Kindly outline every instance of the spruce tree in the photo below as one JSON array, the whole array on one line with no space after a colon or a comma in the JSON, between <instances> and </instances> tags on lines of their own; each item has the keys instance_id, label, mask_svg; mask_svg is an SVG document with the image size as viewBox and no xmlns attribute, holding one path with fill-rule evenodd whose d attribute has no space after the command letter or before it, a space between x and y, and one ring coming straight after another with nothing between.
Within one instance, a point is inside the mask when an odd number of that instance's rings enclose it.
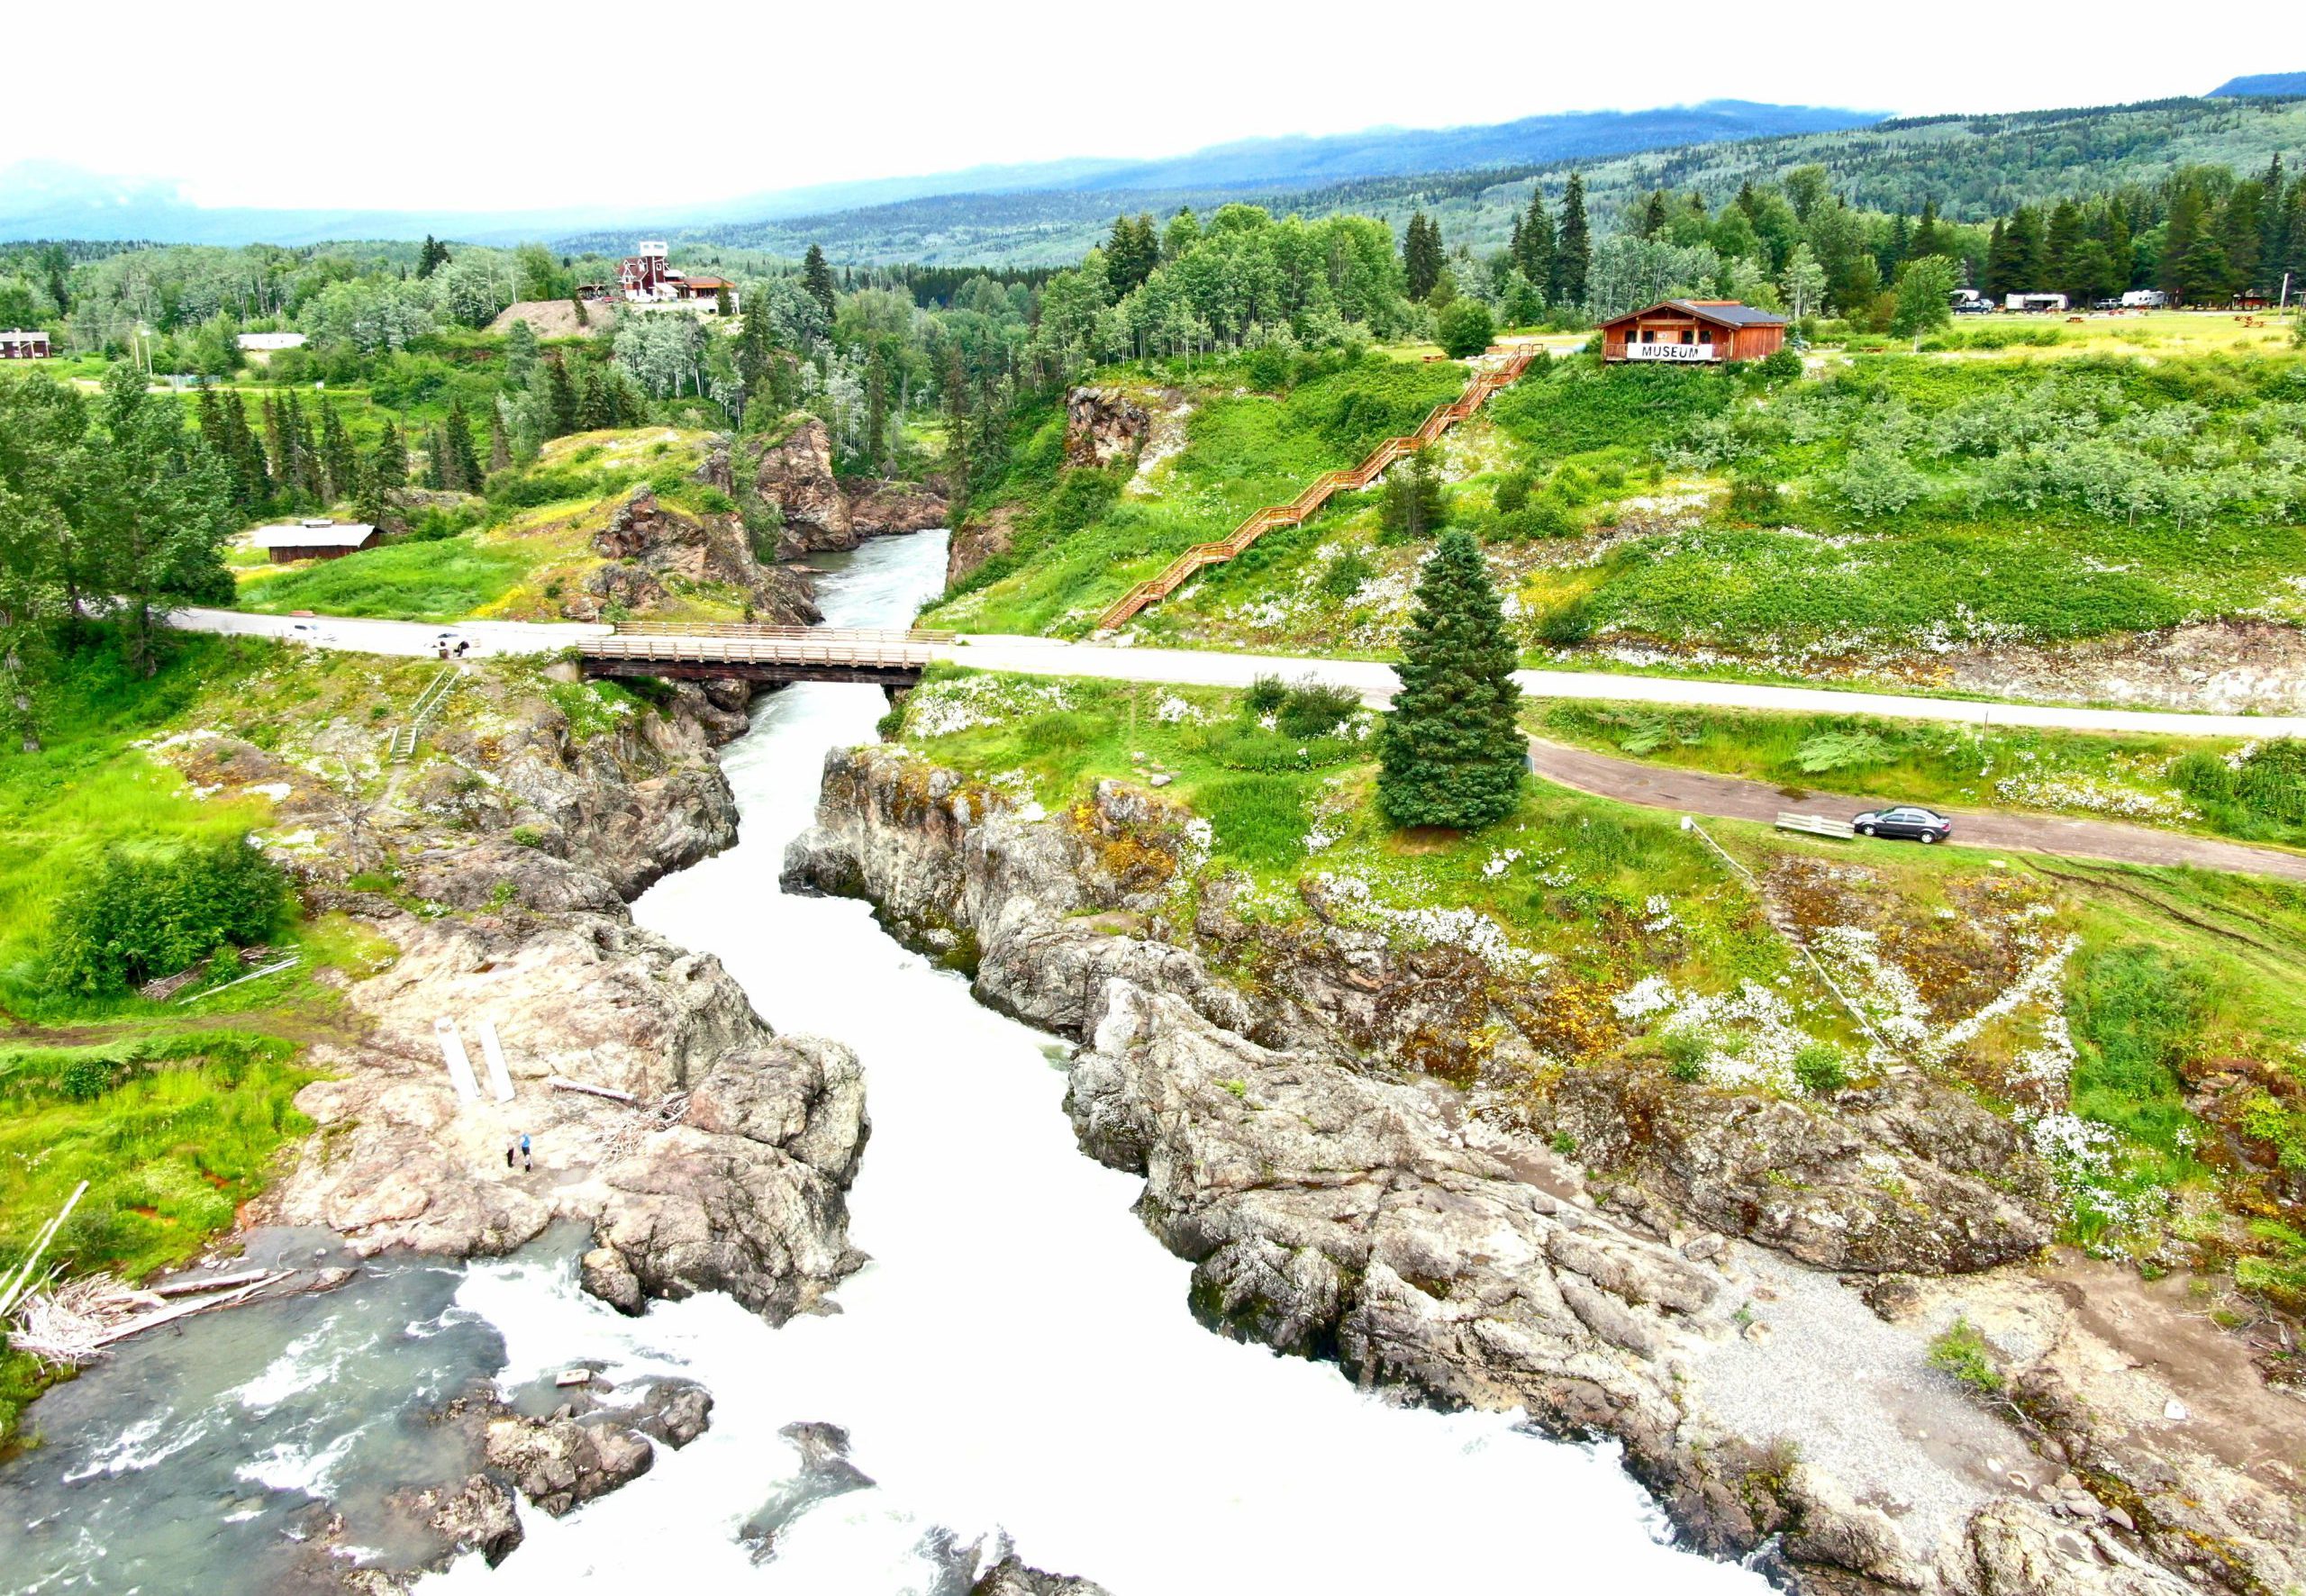
<instances>
[{"instance_id":1,"label":"spruce tree","mask_svg":"<svg viewBox=\"0 0 2306 1596\"><path fill-rule=\"evenodd\" d=\"M565 436L578 430L581 415L579 396L568 371L565 357L554 357L548 360L548 398L552 437Z\"/></svg>"},{"instance_id":2,"label":"spruce tree","mask_svg":"<svg viewBox=\"0 0 2306 1596\"><path fill-rule=\"evenodd\" d=\"M836 311L836 290L833 278L821 247L812 242L804 257L802 277L803 289L821 304L829 323L834 318Z\"/></svg>"},{"instance_id":3,"label":"spruce tree","mask_svg":"<svg viewBox=\"0 0 2306 1596\"><path fill-rule=\"evenodd\" d=\"M492 475L510 468L512 462L509 438L504 422L502 404L490 405L490 445L488 470Z\"/></svg>"},{"instance_id":4,"label":"spruce tree","mask_svg":"<svg viewBox=\"0 0 2306 1596\"><path fill-rule=\"evenodd\" d=\"M359 483L357 455L350 437L332 404L322 407L320 451L326 479L326 495L331 502L353 496Z\"/></svg>"},{"instance_id":5,"label":"spruce tree","mask_svg":"<svg viewBox=\"0 0 2306 1596\"><path fill-rule=\"evenodd\" d=\"M1521 220L1517 263L1530 283L1551 302L1555 277L1556 239L1554 224L1545 207L1541 186L1533 184L1530 204Z\"/></svg>"},{"instance_id":6,"label":"spruce tree","mask_svg":"<svg viewBox=\"0 0 2306 1596\"><path fill-rule=\"evenodd\" d=\"M371 472L381 491L387 491L406 485L408 478L408 458L404 436L396 424L388 420L372 455Z\"/></svg>"},{"instance_id":7,"label":"spruce tree","mask_svg":"<svg viewBox=\"0 0 2306 1596\"><path fill-rule=\"evenodd\" d=\"M443 464L444 485L461 492L477 493L480 491L483 478L468 416L462 401L452 402L446 426L446 440L449 458Z\"/></svg>"},{"instance_id":8,"label":"spruce tree","mask_svg":"<svg viewBox=\"0 0 2306 1596\"><path fill-rule=\"evenodd\" d=\"M1443 240L1438 225L1421 212L1414 213L1406 229L1402 245L1407 293L1412 299L1421 301L1430 295L1439 280L1445 263Z\"/></svg>"},{"instance_id":9,"label":"spruce tree","mask_svg":"<svg viewBox=\"0 0 2306 1596\"><path fill-rule=\"evenodd\" d=\"M1402 685L1379 731L1379 804L1393 824L1472 830L1511 815L1518 803L1526 771L1525 744L1516 721L1520 690L1512 679L1517 652L1504 628L1500 603L1474 539L1461 530L1445 533L1420 575L1418 608L1403 638L1403 657L1396 671Z\"/></svg>"},{"instance_id":10,"label":"spruce tree","mask_svg":"<svg viewBox=\"0 0 2306 1596\"><path fill-rule=\"evenodd\" d=\"M1591 256L1591 240L1584 205L1584 189L1581 174L1572 172L1565 192L1556 248L1555 268L1548 295L1553 304L1582 305L1585 298Z\"/></svg>"}]
</instances>

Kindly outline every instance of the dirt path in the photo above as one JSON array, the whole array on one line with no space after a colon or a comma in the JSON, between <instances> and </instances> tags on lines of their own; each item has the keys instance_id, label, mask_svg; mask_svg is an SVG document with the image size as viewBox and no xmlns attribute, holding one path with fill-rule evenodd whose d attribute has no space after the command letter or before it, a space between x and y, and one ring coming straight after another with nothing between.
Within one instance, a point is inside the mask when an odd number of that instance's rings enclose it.
<instances>
[{"instance_id":1,"label":"dirt path","mask_svg":"<svg viewBox=\"0 0 2306 1596\"><path fill-rule=\"evenodd\" d=\"M1846 819L1867 809L1883 807L1885 801L1809 790L1798 800L1767 783L1653 765L1534 739L1530 743L1533 770L1543 778L1584 793L1639 805L1768 823L1784 811ZM2037 852L2154 866L2183 866L2306 880L2306 855L2103 821L2010 812L1946 809L1956 821L1953 845ZM1860 847L1920 846L1857 839Z\"/></svg>"}]
</instances>

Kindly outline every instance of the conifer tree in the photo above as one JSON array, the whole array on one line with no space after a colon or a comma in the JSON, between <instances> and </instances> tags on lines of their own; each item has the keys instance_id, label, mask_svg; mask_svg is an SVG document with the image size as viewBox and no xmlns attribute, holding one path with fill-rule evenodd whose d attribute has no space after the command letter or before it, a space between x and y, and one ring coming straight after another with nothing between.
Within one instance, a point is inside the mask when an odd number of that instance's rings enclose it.
<instances>
[{"instance_id":1,"label":"conifer tree","mask_svg":"<svg viewBox=\"0 0 2306 1596\"><path fill-rule=\"evenodd\" d=\"M579 327L590 327L589 311L580 293L572 292L570 298L576 323Z\"/></svg>"},{"instance_id":2,"label":"conifer tree","mask_svg":"<svg viewBox=\"0 0 2306 1596\"><path fill-rule=\"evenodd\" d=\"M1526 771L1526 748L1516 721L1520 690L1511 678L1517 657L1476 542L1462 530L1445 533L1420 575L1418 607L1403 637L1399 690L1379 731L1379 804L1396 826L1435 826L1468 830L1503 819L1516 808Z\"/></svg>"},{"instance_id":3,"label":"conifer tree","mask_svg":"<svg viewBox=\"0 0 2306 1596\"><path fill-rule=\"evenodd\" d=\"M829 323L835 318L837 295L833 278L821 247L812 242L804 257L802 277L803 287L821 306Z\"/></svg>"},{"instance_id":4,"label":"conifer tree","mask_svg":"<svg viewBox=\"0 0 2306 1596\"><path fill-rule=\"evenodd\" d=\"M468 415L459 398L452 403L446 424L445 438L449 456L442 467L444 485L460 492L477 493L482 485L482 475Z\"/></svg>"},{"instance_id":5,"label":"conifer tree","mask_svg":"<svg viewBox=\"0 0 2306 1596\"><path fill-rule=\"evenodd\" d=\"M428 432L426 450L426 465L422 485L431 490L441 490L447 486L447 474L445 464L449 451L442 428L436 425Z\"/></svg>"},{"instance_id":6,"label":"conifer tree","mask_svg":"<svg viewBox=\"0 0 2306 1596\"><path fill-rule=\"evenodd\" d=\"M614 424L613 401L606 390L608 385L597 372L587 372L583 378L578 402L577 431L593 431L609 428Z\"/></svg>"},{"instance_id":7,"label":"conifer tree","mask_svg":"<svg viewBox=\"0 0 2306 1596\"><path fill-rule=\"evenodd\" d=\"M504 422L502 403L490 406L490 447L488 469L491 475L509 469L512 462L509 437Z\"/></svg>"},{"instance_id":8,"label":"conifer tree","mask_svg":"<svg viewBox=\"0 0 2306 1596\"><path fill-rule=\"evenodd\" d=\"M1664 193L1660 191L1653 191L1649 195L1637 230L1639 236L1645 240L1652 240L1666 229L1666 215Z\"/></svg>"},{"instance_id":9,"label":"conifer tree","mask_svg":"<svg viewBox=\"0 0 2306 1596\"><path fill-rule=\"evenodd\" d=\"M1523 274L1539 292L1552 299L1555 277L1556 237L1553 222L1545 207L1541 186L1533 184L1530 204L1521 219L1517 261Z\"/></svg>"},{"instance_id":10,"label":"conifer tree","mask_svg":"<svg viewBox=\"0 0 2306 1596\"><path fill-rule=\"evenodd\" d=\"M388 420L372 454L371 472L380 490L386 492L406 485L408 478L408 457L403 433L395 423Z\"/></svg>"},{"instance_id":11,"label":"conifer tree","mask_svg":"<svg viewBox=\"0 0 2306 1596\"><path fill-rule=\"evenodd\" d=\"M331 502L353 496L359 482L356 451L334 406L326 404L322 406L320 449L326 477L326 496Z\"/></svg>"},{"instance_id":12,"label":"conifer tree","mask_svg":"<svg viewBox=\"0 0 2306 1596\"><path fill-rule=\"evenodd\" d=\"M1556 249L1555 268L1549 287L1549 298L1554 304L1581 305L1585 299L1591 257L1591 240L1584 205L1584 189L1581 174L1572 172L1565 192Z\"/></svg>"},{"instance_id":13,"label":"conifer tree","mask_svg":"<svg viewBox=\"0 0 2306 1596\"><path fill-rule=\"evenodd\" d=\"M1422 300L1430 295L1439 281L1445 262L1444 245L1439 226L1420 211L1413 213L1405 231L1402 246L1407 293L1412 299Z\"/></svg>"},{"instance_id":14,"label":"conifer tree","mask_svg":"<svg viewBox=\"0 0 2306 1596\"><path fill-rule=\"evenodd\" d=\"M581 406L576 388L568 373L566 358L556 356L548 360L548 394L551 435L555 437L565 436L578 430L581 418Z\"/></svg>"}]
</instances>

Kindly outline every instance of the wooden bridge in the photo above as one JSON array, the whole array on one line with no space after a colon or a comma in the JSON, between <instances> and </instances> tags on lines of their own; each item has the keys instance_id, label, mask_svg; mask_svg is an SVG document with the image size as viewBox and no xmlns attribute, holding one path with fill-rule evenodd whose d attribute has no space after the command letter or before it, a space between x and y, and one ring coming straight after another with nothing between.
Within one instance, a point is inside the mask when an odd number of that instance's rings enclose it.
<instances>
[{"instance_id":1,"label":"wooden bridge","mask_svg":"<svg viewBox=\"0 0 2306 1596\"><path fill-rule=\"evenodd\" d=\"M1482 368L1457 399L1436 407L1412 434L1385 439L1352 469L1325 472L1286 505L1265 507L1249 515L1226 540L1193 546L1159 574L1132 588L1099 616L1098 629L1107 630L1120 627L1151 603L1167 596L1203 568L1235 558L1268 530L1303 522L1339 492L1363 490L1395 461L1429 445L1525 372L1538 351L1531 346L1493 346L1485 358L1500 362Z\"/></svg>"},{"instance_id":2,"label":"wooden bridge","mask_svg":"<svg viewBox=\"0 0 2306 1596\"><path fill-rule=\"evenodd\" d=\"M953 641L952 633L918 630L670 623L624 626L610 636L586 639L576 645L583 670L595 676L702 679L737 678L776 684L805 681L866 683L894 689L914 685L935 657L936 645Z\"/></svg>"}]
</instances>

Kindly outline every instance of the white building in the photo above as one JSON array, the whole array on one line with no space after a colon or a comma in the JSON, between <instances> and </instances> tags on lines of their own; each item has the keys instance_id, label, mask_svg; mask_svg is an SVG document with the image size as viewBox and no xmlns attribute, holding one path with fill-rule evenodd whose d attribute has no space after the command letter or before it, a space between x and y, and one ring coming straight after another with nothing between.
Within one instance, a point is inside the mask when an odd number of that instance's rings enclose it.
<instances>
[{"instance_id":1,"label":"white building","mask_svg":"<svg viewBox=\"0 0 2306 1596\"><path fill-rule=\"evenodd\" d=\"M265 352L302 348L308 342L308 335L299 332L246 332L237 335L237 344L241 350L250 352Z\"/></svg>"}]
</instances>

